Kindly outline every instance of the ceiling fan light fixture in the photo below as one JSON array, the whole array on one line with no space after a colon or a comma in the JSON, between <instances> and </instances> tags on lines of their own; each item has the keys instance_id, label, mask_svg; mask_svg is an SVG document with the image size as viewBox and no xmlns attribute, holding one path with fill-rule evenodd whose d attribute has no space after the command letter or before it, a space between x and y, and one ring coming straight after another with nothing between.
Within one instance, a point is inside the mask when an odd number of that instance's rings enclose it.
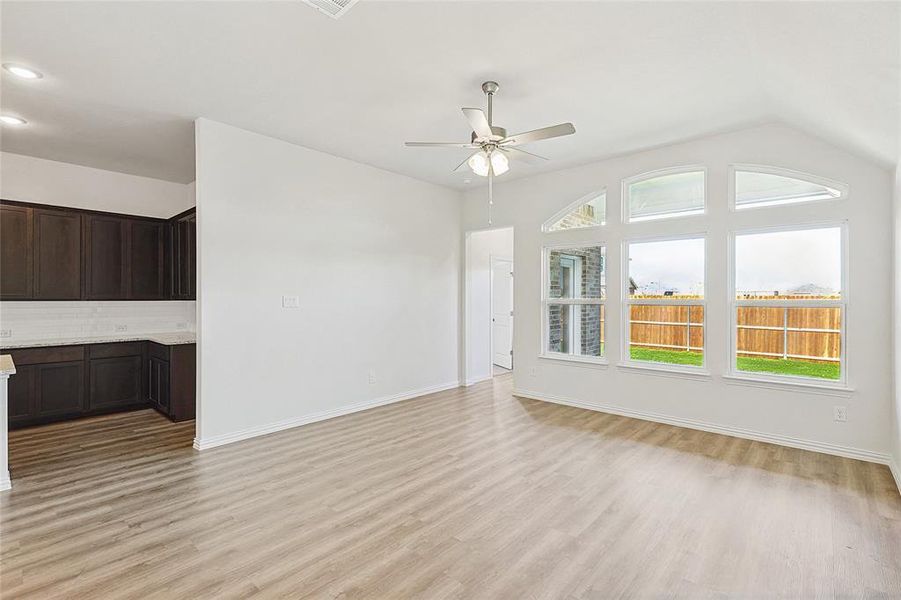
<instances>
[{"instance_id":1,"label":"ceiling fan light fixture","mask_svg":"<svg viewBox=\"0 0 901 600\"><path fill-rule=\"evenodd\" d=\"M487 177L489 173L489 164L490 166L489 157L483 152L481 151L474 154L468 159L467 164L474 173L480 176Z\"/></svg>"},{"instance_id":2,"label":"ceiling fan light fixture","mask_svg":"<svg viewBox=\"0 0 901 600\"><path fill-rule=\"evenodd\" d=\"M491 152L490 161L494 175L501 175L509 170L509 161L507 156L503 153L499 151Z\"/></svg>"}]
</instances>

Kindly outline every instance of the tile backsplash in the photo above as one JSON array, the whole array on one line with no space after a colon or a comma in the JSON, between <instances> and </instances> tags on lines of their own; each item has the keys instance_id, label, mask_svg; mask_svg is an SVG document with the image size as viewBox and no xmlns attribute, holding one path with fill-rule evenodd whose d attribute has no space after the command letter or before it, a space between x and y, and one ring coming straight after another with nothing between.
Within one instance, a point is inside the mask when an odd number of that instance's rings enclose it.
<instances>
[{"instance_id":1,"label":"tile backsplash","mask_svg":"<svg viewBox=\"0 0 901 600\"><path fill-rule=\"evenodd\" d=\"M188 331L196 331L195 301L6 301L0 303L0 343L11 343L23 340L96 336L104 336L117 333L154 333Z\"/></svg>"}]
</instances>

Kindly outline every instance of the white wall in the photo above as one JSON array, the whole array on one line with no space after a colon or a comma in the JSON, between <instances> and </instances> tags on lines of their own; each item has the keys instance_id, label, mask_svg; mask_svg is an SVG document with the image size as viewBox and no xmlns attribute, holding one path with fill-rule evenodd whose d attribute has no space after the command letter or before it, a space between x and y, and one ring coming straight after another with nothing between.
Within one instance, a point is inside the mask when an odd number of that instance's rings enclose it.
<instances>
[{"instance_id":1,"label":"white wall","mask_svg":"<svg viewBox=\"0 0 901 600\"><path fill-rule=\"evenodd\" d=\"M195 330L195 301L19 301L0 303L0 326L4 334L0 344L8 344L51 339L114 335L122 331L133 334L191 331Z\"/></svg>"},{"instance_id":2,"label":"white wall","mask_svg":"<svg viewBox=\"0 0 901 600\"><path fill-rule=\"evenodd\" d=\"M0 156L0 195L3 199L161 218L169 218L194 206L193 184L188 185L87 167L15 154L2 152Z\"/></svg>"},{"instance_id":3,"label":"white wall","mask_svg":"<svg viewBox=\"0 0 901 600\"><path fill-rule=\"evenodd\" d=\"M894 318L894 338L893 342L894 358L894 381L892 411L890 420L892 425L892 445L891 449L893 461L892 467L896 481L901 491L901 162L895 171L893 202L894 262L893 266L894 300L893 312Z\"/></svg>"},{"instance_id":4,"label":"white wall","mask_svg":"<svg viewBox=\"0 0 901 600\"><path fill-rule=\"evenodd\" d=\"M203 448L435 389L458 385L458 312L461 262L459 194L436 186L201 118L196 124L199 276L199 406L197 447ZM282 295L298 295L299 309L282 309Z\"/></svg>"},{"instance_id":5,"label":"white wall","mask_svg":"<svg viewBox=\"0 0 901 600\"><path fill-rule=\"evenodd\" d=\"M490 257L513 258L514 242L512 227L503 229L473 232L467 236L466 243L466 371L465 378L467 385L492 377L491 362L491 296Z\"/></svg>"},{"instance_id":6,"label":"white wall","mask_svg":"<svg viewBox=\"0 0 901 600\"><path fill-rule=\"evenodd\" d=\"M642 152L576 168L495 184L494 225L515 227L515 286L516 322L514 387L524 394L699 427L878 460L887 461L891 446L891 334L892 174L849 153L784 126L770 125ZM730 362L727 299L727 237L730 229L755 227L773 223L773 218L784 224L847 219L849 225L850 287L847 320L848 376L853 392L844 398L809 391L753 387L724 380ZM654 375L618 367L622 341L621 278L621 249L624 238L699 232L707 235L707 365L712 377L700 380ZM603 241L608 247L608 367L582 365L540 358L540 250L544 242L570 242ZM655 169L686 164L705 164L708 169L708 216L623 225L620 216L620 183L623 178ZM737 162L777 165L828 177L851 184L849 200L734 212L727 207L727 166ZM608 225L591 233L572 231L545 235L539 230L543 221L571 202L606 185ZM485 226L485 188L466 192L463 225L467 231ZM833 422L833 405L848 406L848 423Z\"/></svg>"}]
</instances>

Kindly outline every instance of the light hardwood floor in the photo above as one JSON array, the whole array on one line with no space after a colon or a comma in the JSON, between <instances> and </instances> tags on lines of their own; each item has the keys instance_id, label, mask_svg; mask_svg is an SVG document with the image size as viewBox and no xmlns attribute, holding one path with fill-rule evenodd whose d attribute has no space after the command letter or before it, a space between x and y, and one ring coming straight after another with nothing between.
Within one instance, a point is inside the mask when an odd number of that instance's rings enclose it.
<instances>
[{"instance_id":1,"label":"light hardwood floor","mask_svg":"<svg viewBox=\"0 0 901 600\"><path fill-rule=\"evenodd\" d=\"M448 391L199 453L192 449L193 423L173 425L150 410L13 432L10 447L15 490L0 495L0 586L3 598L403 598L790 598L901 597L901 500L887 467L512 397L509 375L466 389Z\"/></svg>"}]
</instances>

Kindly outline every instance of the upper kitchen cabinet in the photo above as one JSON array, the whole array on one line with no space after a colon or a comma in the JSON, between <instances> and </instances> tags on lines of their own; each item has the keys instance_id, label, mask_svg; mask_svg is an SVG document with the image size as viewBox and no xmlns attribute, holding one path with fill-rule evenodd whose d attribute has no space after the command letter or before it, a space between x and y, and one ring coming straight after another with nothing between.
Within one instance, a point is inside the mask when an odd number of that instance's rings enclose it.
<instances>
[{"instance_id":1,"label":"upper kitchen cabinet","mask_svg":"<svg viewBox=\"0 0 901 600\"><path fill-rule=\"evenodd\" d=\"M196 212L192 210L176 217L171 221L172 291L172 298L179 300L195 300L196 294Z\"/></svg>"},{"instance_id":2,"label":"upper kitchen cabinet","mask_svg":"<svg viewBox=\"0 0 901 600\"><path fill-rule=\"evenodd\" d=\"M4 200L0 204L0 300L187 300L195 298L196 261L195 240L196 224L193 210L167 220L145 217L37 205Z\"/></svg>"},{"instance_id":3,"label":"upper kitchen cabinet","mask_svg":"<svg viewBox=\"0 0 901 600\"><path fill-rule=\"evenodd\" d=\"M24 300L31 299L33 292L33 210L27 207L0 205L0 300Z\"/></svg>"},{"instance_id":4,"label":"upper kitchen cabinet","mask_svg":"<svg viewBox=\"0 0 901 600\"><path fill-rule=\"evenodd\" d=\"M77 300L81 298L82 292L81 248L82 242L82 215L76 212L34 208L33 213L33 298L40 300Z\"/></svg>"},{"instance_id":5,"label":"upper kitchen cabinet","mask_svg":"<svg viewBox=\"0 0 901 600\"><path fill-rule=\"evenodd\" d=\"M84 218L84 255L85 299L92 300L118 300L125 299L127 294L127 247L128 221L121 217L92 214L86 214Z\"/></svg>"},{"instance_id":6,"label":"upper kitchen cabinet","mask_svg":"<svg viewBox=\"0 0 901 600\"><path fill-rule=\"evenodd\" d=\"M140 220L133 219L128 222L128 299L153 300L166 299L168 295L166 280L165 244L166 228L164 223L158 221Z\"/></svg>"}]
</instances>

